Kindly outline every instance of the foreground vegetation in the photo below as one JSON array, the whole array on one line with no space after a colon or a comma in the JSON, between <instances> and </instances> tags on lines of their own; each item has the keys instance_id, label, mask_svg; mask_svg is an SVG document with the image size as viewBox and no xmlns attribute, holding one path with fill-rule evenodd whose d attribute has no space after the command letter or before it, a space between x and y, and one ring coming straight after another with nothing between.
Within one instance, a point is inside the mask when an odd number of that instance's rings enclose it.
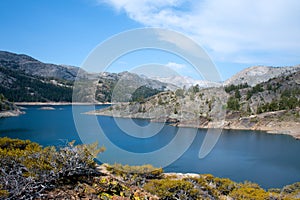
<instances>
[{"instance_id":1,"label":"foreground vegetation","mask_svg":"<svg viewBox=\"0 0 300 200\"><path fill-rule=\"evenodd\" d=\"M28 141L5 138L0 138L0 199L92 199L153 199L231 199L236 200L240 199L259 200L277 200L300 199L300 183L296 183L285 187L281 189L271 189L267 191L263 189L257 184L248 182L242 183L237 183L225 178L218 178L208 174L200 175L164 174L162 168L155 168L151 165L137 166L132 166L116 164L112 165L104 164L99 166L95 163L94 159L96 155L105 149L99 148L97 144L75 146L74 143L70 143L64 147L60 148L50 147L43 148L38 144Z\"/></svg>"},{"instance_id":2,"label":"foreground vegetation","mask_svg":"<svg viewBox=\"0 0 300 200\"><path fill-rule=\"evenodd\" d=\"M77 177L97 174L95 167L94 157L103 150L102 148L98 149L97 144L87 145L82 145L74 146L73 142L60 149L56 149L55 147L49 147L43 148L36 143L31 142L27 140L22 140L6 138L0 138L0 158L1 162L0 173L1 173L0 180L0 193L3 198L19 199L23 199L41 197L45 190L53 188L62 183L67 182Z\"/></svg>"}]
</instances>

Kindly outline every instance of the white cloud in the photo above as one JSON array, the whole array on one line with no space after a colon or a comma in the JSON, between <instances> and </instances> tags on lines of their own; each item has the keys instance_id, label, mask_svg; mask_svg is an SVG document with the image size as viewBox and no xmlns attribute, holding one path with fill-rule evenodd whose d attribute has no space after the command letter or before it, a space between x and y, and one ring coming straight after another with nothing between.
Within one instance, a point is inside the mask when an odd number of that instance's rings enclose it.
<instances>
[{"instance_id":1,"label":"white cloud","mask_svg":"<svg viewBox=\"0 0 300 200\"><path fill-rule=\"evenodd\" d=\"M100 2L105 2L111 5L117 10L126 12L129 17L138 22L146 26L164 27L177 30L189 35L205 47L205 48L214 59L218 61L231 62L243 62L244 60L248 62L256 62L258 58L267 63L274 58L274 63L280 59L278 55L295 60L295 55L299 55L300 51L300 1L296 0L229 0L204 0L200 1L182 0L97 0ZM274 51L274 56L269 57L264 60L263 54L267 53L271 55Z\"/></svg>"},{"instance_id":2,"label":"white cloud","mask_svg":"<svg viewBox=\"0 0 300 200\"><path fill-rule=\"evenodd\" d=\"M174 70L179 70L183 69L187 67L186 65L172 62L169 62L165 65L168 67Z\"/></svg>"}]
</instances>

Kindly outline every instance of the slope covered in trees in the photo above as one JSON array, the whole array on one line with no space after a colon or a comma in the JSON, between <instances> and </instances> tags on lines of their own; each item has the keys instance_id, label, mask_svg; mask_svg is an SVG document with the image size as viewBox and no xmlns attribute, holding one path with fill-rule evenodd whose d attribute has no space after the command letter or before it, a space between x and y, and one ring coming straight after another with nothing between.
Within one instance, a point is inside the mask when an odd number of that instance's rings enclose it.
<instances>
[{"instance_id":1,"label":"slope covered in trees","mask_svg":"<svg viewBox=\"0 0 300 200\"><path fill-rule=\"evenodd\" d=\"M72 98L72 89L71 85L72 83L65 81L54 80L50 81L50 79L34 76L30 76L20 71L15 72L17 71L11 70L0 66L0 74L2 78L0 80L1 84L0 87L0 91L8 100L16 102L20 102L24 101L35 102L58 101L65 101L70 102Z\"/></svg>"},{"instance_id":2,"label":"slope covered in trees","mask_svg":"<svg viewBox=\"0 0 300 200\"><path fill-rule=\"evenodd\" d=\"M271 79L266 82L258 84L252 87L244 84L242 85L230 85L224 88L225 90L230 96L227 103L227 108L230 110L240 111L243 116L246 116L250 114L260 114L266 112L284 110L291 110L300 107L300 71L299 71L286 76L282 76L275 78Z\"/></svg>"}]
</instances>

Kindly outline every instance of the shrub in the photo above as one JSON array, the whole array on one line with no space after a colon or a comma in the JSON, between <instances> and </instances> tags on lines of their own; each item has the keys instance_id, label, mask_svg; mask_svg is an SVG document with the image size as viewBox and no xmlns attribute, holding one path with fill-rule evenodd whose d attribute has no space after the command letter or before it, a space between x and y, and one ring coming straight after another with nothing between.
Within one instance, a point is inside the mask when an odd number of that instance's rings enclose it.
<instances>
[{"instance_id":1,"label":"shrub","mask_svg":"<svg viewBox=\"0 0 300 200\"><path fill-rule=\"evenodd\" d=\"M188 90L189 93L195 94L199 92L200 90L200 88L198 84L194 85L196 86L191 86Z\"/></svg>"},{"instance_id":2,"label":"shrub","mask_svg":"<svg viewBox=\"0 0 300 200\"><path fill-rule=\"evenodd\" d=\"M235 189L232 193L231 191L230 195L234 200L236 199L237 200L243 199L244 200L265 200L269 199L269 194L265 191L263 189L259 189L246 187L242 187L237 189Z\"/></svg>"},{"instance_id":3,"label":"shrub","mask_svg":"<svg viewBox=\"0 0 300 200\"><path fill-rule=\"evenodd\" d=\"M243 199L244 200L265 200L269 199L269 196L270 194L261 188L258 184L249 182L244 182L246 183L238 184L235 189L230 192L229 195L235 200Z\"/></svg>"},{"instance_id":4,"label":"shrub","mask_svg":"<svg viewBox=\"0 0 300 200\"><path fill-rule=\"evenodd\" d=\"M282 194L288 195L293 194L300 194L300 182L296 182L298 183L295 183L291 185L285 186L282 190Z\"/></svg>"},{"instance_id":5,"label":"shrub","mask_svg":"<svg viewBox=\"0 0 300 200\"><path fill-rule=\"evenodd\" d=\"M185 180L184 180L162 179L160 180L152 180L145 184L144 189L149 192L158 196L162 199L201 199L201 195L200 191L195 188L194 187L192 183Z\"/></svg>"},{"instance_id":6,"label":"shrub","mask_svg":"<svg viewBox=\"0 0 300 200\"><path fill-rule=\"evenodd\" d=\"M162 177L163 169L161 168L156 168L151 165L133 166L117 164L113 164L115 165L108 165L106 166L107 170L111 172L111 173L119 176L123 178L123 180L130 182L131 184L140 185L144 185L146 181L146 179L155 179L160 178Z\"/></svg>"},{"instance_id":7,"label":"shrub","mask_svg":"<svg viewBox=\"0 0 300 200\"><path fill-rule=\"evenodd\" d=\"M247 88L250 86L246 83L242 84L236 85L231 84L231 85L225 87L225 91L228 93L229 93L234 90L239 90L240 89Z\"/></svg>"},{"instance_id":8,"label":"shrub","mask_svg":"<svg viewBox=\"0 0 300 200\"><path fill-rule=\"evenodd\" d=\"M235 98L240 99L241 97L240 91L237 89L235 91Z\"/></svg>"},{"instance_id":9,"label":"shrub","mask_svg":"<svg viewBox=\"0 0 300 200\"><path fill-rule=\"evenodd\" d=\"M74 142L69 143L67 146L57 149L54 147L49 147L43 148L36 143L31 142L27 140L22 140L5 138L1 138L0 141L0 183L2 183L1 194L5 191L8 193L9 198L13 199L39 197L44 190L54 187L59 181L65 179L66 177L70 177L93 174L96 173L94 158L105 149L99 148L97 143L89 145L80 145L74 146Z\"/></svg>"},{"instance_id":10,"label":"shrub","mask_svg":"<svg viewBox=\"0 0 300 200\"><path fill-rule=\"evenodd\" d=\"M229 97L228 101L227 102L227 108L230 110L234 110L238 111L240 108L239 100L233 97Z\"/></svg>"},{"instance_id":11,"label":"shrub","mask_svg":"<svg viewBox=\"0 0 300 200\"><path fill-rule=\"evenodd\" d=\"M178 97L184 97L184 90L182 89L178 89L175 91L175 95Z\"/></svg>"},{"instance_id":12,"label":"shrub","mask_svg":"<svg viewBox=\"0 0 300 200\"><path fill-rule=\"evenodd\" d=\"M215 185L216 183L216 188L218 189L221 194L226 195L227 195L235 189L237 184L229 179L227 178L215 178L214 181Z\"/></svg>"},{"instance_id":13,"label":"shrub","mask_svg":"<svg viewBox=\"0 0 300 200\"><path fill-rule=\"evenodd\" d=\"M253 87L249 90L248 89L246 99L249 100L252 96L252 95L257 93L265 91L264 90L264 89L261 84L257 84L257 85Z\"/></svg>"},{"instance_id":14,"label":"shrub","mask_svg":"<svg viewBox=\"0 0 300 200\"><path fill-rule=\"evenodd\" d=\"M161 96L159 96L158 101L158 105L163 105L164 103L162 100Z\"/></svg>"}]
</instances>

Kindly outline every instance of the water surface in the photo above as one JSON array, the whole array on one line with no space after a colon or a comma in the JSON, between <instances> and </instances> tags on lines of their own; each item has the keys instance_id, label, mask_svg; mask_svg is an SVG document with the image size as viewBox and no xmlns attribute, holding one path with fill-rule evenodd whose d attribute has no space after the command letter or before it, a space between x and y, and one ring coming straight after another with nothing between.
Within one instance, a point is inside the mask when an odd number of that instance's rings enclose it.
<instances>
[{"instance_id":1,"label":"water surface","mask_svg":"<svg viewBox=\"0 0 300 200\"><path fill-rule=\"evenodd\" d=\"M215 147L205 159L198 159L199 150L207 130L184 128L188 138L190 131L198 131L198 132L192 144L184 154L176 161L163 169L167 172L178 172L209 173L219 177L227 177L235 181L242 181L247 180L255 182L265 188L278 187L300 181L300 141L286 135L274 135L256 131L244 131L224 130ZM28 139L38 143L44 146L51 145L63 145L69 141L76 140L77 143L81 143L80 137L77 132L73 119L72 110L72 106L53 106L56 110L39 110L40 106L26 106L26 114L16 117L0 119L0 138L5 136L13 138ZM164 147L177 135L178 128L171 126L164 126L162 130L157 134L148 138L141 138L133 137L125 133L116 125L115 120L111 117L97 116L97 120L105 133L107 138L115 145L122 149L132 152L141 153L151 152ZM149 125L149 121L136 119L134 122L140 126L145 126ZM87 134L92 134L97 128L92 125L86 125ZM119 160L116 153L115 156L111 156L109 162L113 163ZM90 110L91 106L81 106L82 110ZM84 115L87 121L93 116ZM98 109L104 106L97 106Z\"/></svg>"}]
</instances>

